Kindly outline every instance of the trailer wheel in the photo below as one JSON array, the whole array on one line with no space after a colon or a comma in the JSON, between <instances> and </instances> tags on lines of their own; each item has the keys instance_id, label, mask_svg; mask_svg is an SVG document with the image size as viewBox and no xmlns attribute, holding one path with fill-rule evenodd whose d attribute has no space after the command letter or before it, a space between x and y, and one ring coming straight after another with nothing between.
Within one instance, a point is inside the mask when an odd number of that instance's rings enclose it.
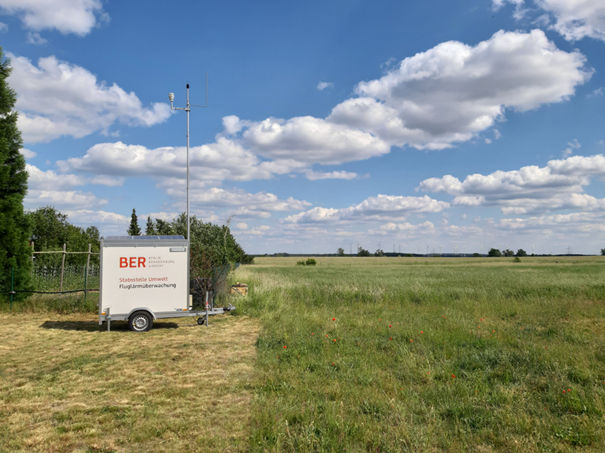
<instances>
[{"instance_id":1,"label":"trailer wheel","mask_svg":"<svg viewBox=\"0 0 605 453\"><path fill-rule=\"evenodd\" d=\"M206 319L201 317L197 319L197 321L198 325L204 325L205 321L205 320Z\"/></svg>"},{"instance_id":2,"label":"trailer wheel","mask_svg":"<svg viewBox=\"0 0 605 453\"><path fill-rule=\"evenodd\" d=\"M144 332L148 331L152 328L153 324L153 318L148 312L144 311L139 311L132 314L129 318L128 324L131 331L138 332Z\"/></svg>"}]
</instances>

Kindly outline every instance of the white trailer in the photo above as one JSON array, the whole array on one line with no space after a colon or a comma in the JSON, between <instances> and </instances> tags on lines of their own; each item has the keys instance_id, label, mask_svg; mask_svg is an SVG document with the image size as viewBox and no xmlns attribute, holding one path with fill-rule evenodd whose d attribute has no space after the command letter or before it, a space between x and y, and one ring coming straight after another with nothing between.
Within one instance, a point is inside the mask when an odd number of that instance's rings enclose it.
<instances>
[{"instance_id":1,"label":"white trailer","mask_svg":"<svg viewBox=\"0 0 605 453\"><path fill-rule=\"evenodd\" d=\"M112 320L127 321L130 329L139 332L150 331L154 320L166 318L187 317L199 317L198 324L207 323L208 317L235 309L230 305L226 308L215 308L209 304L208 295L206 295L206 306L199 310L193 310L190 292L189 251L188 241L182 236L111 236L101 240L100 269L99 324L108 321L108 331Z\"/></svg>"}]
</instances>

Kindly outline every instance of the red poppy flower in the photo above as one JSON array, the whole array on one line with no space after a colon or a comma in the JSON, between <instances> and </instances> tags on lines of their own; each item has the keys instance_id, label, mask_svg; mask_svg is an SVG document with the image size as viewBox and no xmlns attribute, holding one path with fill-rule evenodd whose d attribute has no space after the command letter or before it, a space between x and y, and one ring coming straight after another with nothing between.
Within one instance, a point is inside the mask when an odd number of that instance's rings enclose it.
<instances>
[{"instance_id":1,"label":"red poppy flower","mask_svg":"<svg viewBox=\"0 0 605 453\"><path fill-rule=\"evenodd\" d=\"M413 339L410 339L410 342L413 342Z\"/></svg>"},{"instance_id":2,"label":"red poppy flower","mask_svg":"<svg viewBox=\"0 0 605 453\"><path fill-rule=\"evenodd\" d=\"M422 334L425 332L421 331L421 335Z\"/></svg>"},{"instance_id":3,"label":"red poppy flower","mask_svg":"<svg viewBox=\"0 0 605 453\"><path fill-rule=\"evenodd\" d=\"M390 328L393 326L389 325L389 329Z\"/></svg>"},{"instance_id":4,"label":"red poppy flower","mask_svg":"<svg viewBox=\"0 0 605 453\"><path fill-rule=\"evenodd\" d=\"M333 321L337 320L335 319L337 318L332 318Z\"/></svg>"},{"instance_id":5,"label":"red poppy flower","mask_svg":"<svg viewBox=\"0 0 605 453\"><path fill-rule=\"evenodd\" d=\"M335 342L336 342L336 339L332 340Z\"/></svg>"},{"instance_id":6,"label":"red poppy flower","mask_svg":"<svg viewBox=\"0 0 605 453\"><path fill-rule=\"evenodd\" d=\"M284 349L287 349L287 346L284 346Z\"/></svg>"},{"instance_id":7,"label":"red poppy flower","mask_svg":"<svg viewBox=\"0 0 605 453\"><path fill-rule=\"evenodd\" d=\"M314 333L310 334L313 335L314 335Z\"/></svg>"},{"instance_id":8,"label":"red poppy flower","mask_svg":"<svg viewBox=\"0 0 605 453\"><path fill-rule=\"evenodd\" d=\"M452 378L455 378L457 376L453 375L452 374Z\"/></svg>"}]
</instances>

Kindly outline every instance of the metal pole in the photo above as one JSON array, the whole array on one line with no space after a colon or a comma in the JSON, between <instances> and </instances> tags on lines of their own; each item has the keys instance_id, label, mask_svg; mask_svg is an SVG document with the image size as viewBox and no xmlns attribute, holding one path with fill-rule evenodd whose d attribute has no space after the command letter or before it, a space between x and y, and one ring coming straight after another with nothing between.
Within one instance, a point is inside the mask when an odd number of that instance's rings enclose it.
<instances>
[{"instance_id":1,"label":"metal pole","mask_svg":"<svg viewBox=\"0 0 605 453\"><path fill-rule=\"evenodd\" d=\"M60 288L60 292L64 291L63 290L64 269L65 258L66 254L66 244L64 243L63 251L62 264L61 273Z\"/></svg>"},{"instance_id":2,"label":"metal pole","mask_svg":"<svg viewBox=\"0 0 605 453\"><path fill-rule=\"evenodd\" d=\"M11 284L10 303L10 310L12 311L13 302L14 294L14 268L11 268Z\"/></svg>"},{"instance_id":3,"label":"metal pole","mask_svg":"<svg viewBox=\"0 0 605 453\"><path fill-rule=\"evenodd\" d=\"M186 186L187 192L187 239L190 245L190 185L189 157L189 153L190 141L189 135L190 127L189 116L190 112L189 91L189 84L187 84L187 106L186 110L187 116L187 188Z\"/></svg>"},{"instance_id":4,"label":"metal pole","mask_svg":"<svg viewBox=\"0 0 605 453\"><path fill-rule=\"evenodd\" d=\"M209 294L207 290L206 293L206 314L206 318L205 323L206 321L206 326L208 326L208 308L209 302L208 297L209 299Z\"/></svg>"},{"instance_id":5,"label":"metal pole","mask_svg":"<svg viewBox=\"0 0 605 453\"><path fill-rule=\"evenodd\" d=\"M85 301L87 297L87 281L89 265L91 253L91 243L89 243L89 247L88 251L87 262L85 272Z\"/></svg>"}]
</instances>

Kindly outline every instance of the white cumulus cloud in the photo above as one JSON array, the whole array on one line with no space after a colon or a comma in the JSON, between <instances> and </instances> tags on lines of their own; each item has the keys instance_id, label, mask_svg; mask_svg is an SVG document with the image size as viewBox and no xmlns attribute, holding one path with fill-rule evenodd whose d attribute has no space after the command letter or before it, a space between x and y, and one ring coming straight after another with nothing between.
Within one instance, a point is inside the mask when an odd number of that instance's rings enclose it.
<instances>
[{"instance_id":1,"label":"white cumulus cloud","mask_svg":"<svg viewBox=\"0 0 605 453\"><path fill-rule=\"evenodd\" d=\"M526 214L542 211L568 209L574 209L586 211L597 211L605 208L605 201L584 193L583 187L588 185L592 177L605 178L605 158L602 154L589 157L573 156L565 159L549 161L546 167L530 166L511 171L497 171L488 175L475 174L467 176L463 182L451 175L446 175L441 178L430 178L420 182L419 189L427 192L446 193L455 196L451 204L461 206L499 206L504 214ZM569 145L577 148L579 144L575 141Z\"/></svg>"},{"instance_id":2,"label":"white cumulus cloud","mask_svg":"<svg viewBox=\"0 0 605 453\"><path fill-rule=\"evenodd\" d=\"M0 10L2 14L15 15L19 17L26 28L36 31L56 29L63 34L75 34L79 36L86 36L96 24L98 20L108 20L109 16L103 12L101 0L0 0Z\"/></svg>"},{"instance_id":3,"label":"white cumulus cloud","mask_svg":"<svg viewBox=\"0 0 605 453\"><path fill-rule=\"evenodd\" d=\"M98 81L96 76L84 68L61 61L53 56L39 59L37 67L29 59L8 53L13 69L9 82L18 94L16 109L20 112L18 123L25 142L45 142L61 136L68 135L79 138L97 131L107 134L110 127L117 122L131 126L151 126L165 121L171 114L170 106L161 102L145 108L134 92L128 93L116 84L109 86L104 82Z\"/></svg>"},{"instance_id":4,"label":"white cumulus cloud","mask_svg":"<svg viewBox=\"0 0 605 453\"><path fill-rule=\"evenodd\" d=\"M591 77L593 71L585 68L586 58L578 51L566 52L559 49L539 30L533 30L529 33L499 31L488 40L472 46L455 41L444 42L427 51L405 59L398 66L379 79L358 84L355 91L360 97L347 100L335 107L327 120L370 132L392 145L401 146L406 144L417 148L440 149L451 147L454 143L468 140L478 133L493 126L498 120L503 118L506 110L527 111L545 104L564 101L574 94L576 86L585 82Z\"/></svg>"},{"instance_id":5,"label":"white cumulus cloud","mask_svg":"<svg viewBox=\"0 0 605 453\"><path fill-rule=\"evenodd\" d=\"M539 17L536 23L541 23L546 26L550 22L548 14L554 16L554 22L549 28L556 31L569 41L579 40L588 37L605 41L605 3L601 0L534 0L533 4L547 13L546 18L544 15ZM498 9L506 3L511 3L515 5L515 18L521 18L524 14L524 0L493 0L494 8Z\"/></svg>"},{"instance_id":6,"label":"white cumulus cloud","mask_svg":"<svg viewBox=\"0 0 605 453\"><path fill-rule=\"evenodd\" d=\"M283 218L283 223L300 224L352 222L351 221L386 220L401 218L411 214L430 213L439 212L450 207L449 203L435 200L427 196L419 197L412 197L380 195L371 197L356 205L341 209L316 207L304 212Z\"/></svg>"}]
</instances>

